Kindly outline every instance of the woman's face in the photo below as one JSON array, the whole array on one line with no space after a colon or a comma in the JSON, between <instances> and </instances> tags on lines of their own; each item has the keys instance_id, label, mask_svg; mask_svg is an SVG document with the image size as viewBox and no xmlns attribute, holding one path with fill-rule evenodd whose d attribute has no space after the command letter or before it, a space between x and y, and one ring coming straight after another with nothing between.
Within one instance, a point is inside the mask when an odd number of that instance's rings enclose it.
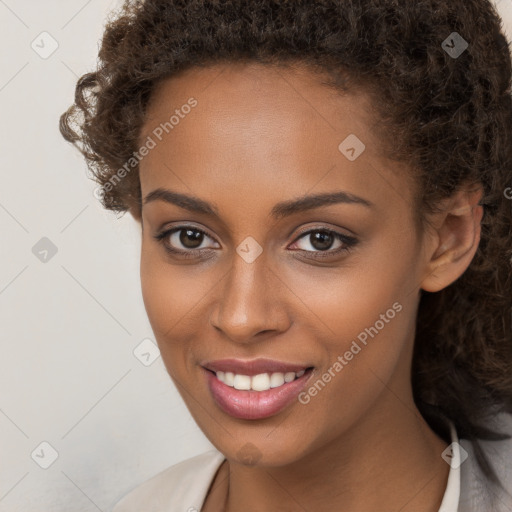
<instances>
[{"instance_id":1,"label":"woman's face","mask_svg":"<svg viewBox=\"0 0 512 512\"><path fill-rule=\"evenodd\" d=\"M305 70L266 67L256 64L194 68L161 83L152 96L140 142L150 148L140 164L143 233L140 277L145 306L166 367L198 425L214 445L232 461L273 466L289 464L343 439L348 440L390 426L414 412L410 381L410 365L418 299L427 259L413 221L413 187L406 169L382 158L371 132L371 110L364 96L341 96L321 84L319 79Z\"/></svg>"}]
</instances>

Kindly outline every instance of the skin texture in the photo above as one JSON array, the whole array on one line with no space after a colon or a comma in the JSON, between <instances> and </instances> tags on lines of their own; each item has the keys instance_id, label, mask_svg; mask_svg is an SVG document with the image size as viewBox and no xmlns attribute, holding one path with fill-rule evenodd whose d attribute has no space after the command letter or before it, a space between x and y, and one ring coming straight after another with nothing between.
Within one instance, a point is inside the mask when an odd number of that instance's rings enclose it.
<instances>
[{"instance_id":1,"label":"skin texture","mask_svg":"<svg viewBox=\"0 0 512 512\"><path fill-rule=\"evenodd\" d=\"M419 289L435 292L454 282L469 265L480 241L481 189L462 190L444 203L445 211L431 218L432 229L420 233L414 221L414 183L406 167L383 159L371 131L371 106L365 95L337 95L307 69L233 64L190 69L161 83L151 96L141 142L192 96L199 103L140 162L142 198L159 187L194 196L217 206L219 218L186 210L162 200L146 202L142 210L141 286L145 305L165 365L199 427L228 460L220 468L202 510L251 511L437 511L443 498L449 467L440 456L447 444L430 429L413 403L410 372ZM295 402L275 416L260 420L236 420L219 409L210 395L200 362L213 359L266 357L315 367L310 383L317 381L360 334L398 301L403 309L306 405ZM373 205L331 204L276 220L268 216L273 206L284 200L341 190L368 200ZM192 226L208 232L195 246L208 251L189 259L168 254L162 242L154 238L160 231L181 225ZM320 251L305 231L331 229L358 240L351 250L319 260L313 259ZM349 134L355 134L367 147L355 161L349 161L337 147ZM235 250L250 235L264 250L253 263L247 263ZM182 251L192 250L179 242L179 234L163 239ZM256 461L248 465L243 456L249 450L257 454ZM343 244L334 238L331 252Z\"/></svg>"}]
</instances>

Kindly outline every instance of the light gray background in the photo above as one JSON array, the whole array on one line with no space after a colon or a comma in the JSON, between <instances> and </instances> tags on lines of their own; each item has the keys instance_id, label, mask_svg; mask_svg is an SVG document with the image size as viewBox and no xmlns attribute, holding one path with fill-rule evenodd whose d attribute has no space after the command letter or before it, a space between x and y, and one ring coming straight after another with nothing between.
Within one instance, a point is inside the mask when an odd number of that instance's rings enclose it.
<instances>
[{"instance_id":1,"label":"light gray background","mask_svg":"<svg viewBox=\"0 0 512 512\"><path fill-rule=\"evenodd\" d=\"M128 215L121 218L103 210L93 195L94 183L86 178L86 165L79 153L62 139L58 130L58 117L72 101L77 78L95 67L99 42L108 13L120 6L122 1L92 0L0 0L0 130L1 141L0 162L2 182L0 188L0 318L1 332L0 387L0 512L107 512L122 495L142 481L174 463L211 448L185 408L160 359L143 306L139 280L140 236L138 226ZM512 0L499 0L498 5L508 36L512 37ZM52 462L52 449L41 442L49 443L59 456L46 470L41 467ZM58 249L55 255L43 251L49 248L44 236ZM47 59L43 52L50 50L54 39L59 46Z\"/></svg>"}]
</instances>

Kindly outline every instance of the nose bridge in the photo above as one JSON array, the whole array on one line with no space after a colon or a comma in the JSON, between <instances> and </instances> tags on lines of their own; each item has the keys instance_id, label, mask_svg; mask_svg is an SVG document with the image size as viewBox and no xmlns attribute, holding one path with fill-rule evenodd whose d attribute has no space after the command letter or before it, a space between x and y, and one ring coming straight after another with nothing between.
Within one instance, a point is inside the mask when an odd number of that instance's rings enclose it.
<instances>
[{"instance_id":1,"label":"nose bridge","mask_svg":"<svg viewBox=\"0 0 512 512\"><path fill-rule=\"evenodd\" d=\"M277 317L284 318L279 313L278 298L271 286L271 278L272 272L268 267L268 261L265 255L261 254L252 262L247 261L237 253L233 259L233 265L225 280L217 306L217 311L215 315L213 324L227 335L232 341L248 342L259 332L282 328Z\"/></svg>"}]
</instances>

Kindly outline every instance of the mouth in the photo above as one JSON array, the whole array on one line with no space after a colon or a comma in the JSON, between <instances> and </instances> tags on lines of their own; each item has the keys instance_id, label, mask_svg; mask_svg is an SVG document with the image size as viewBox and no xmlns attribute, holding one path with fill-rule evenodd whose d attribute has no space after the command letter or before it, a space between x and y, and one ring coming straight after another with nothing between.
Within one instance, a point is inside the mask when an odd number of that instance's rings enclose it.
<instances>
[{"instance_id":1,"label":"mouth","mask_svg":"<svg viewBox=\"0 0 512 512\"><path fill-rule=\"evenodd\" d=\"M313 366L286 363L269 360L260 359L251 361L229 360L216 361L202 365L207 380L207 384L211 395L218 407L226 413L235 418L251 420L266 418L278 414L297 399L297 396L306 385L314 369Z\"/></svg>"}]
</instances>

